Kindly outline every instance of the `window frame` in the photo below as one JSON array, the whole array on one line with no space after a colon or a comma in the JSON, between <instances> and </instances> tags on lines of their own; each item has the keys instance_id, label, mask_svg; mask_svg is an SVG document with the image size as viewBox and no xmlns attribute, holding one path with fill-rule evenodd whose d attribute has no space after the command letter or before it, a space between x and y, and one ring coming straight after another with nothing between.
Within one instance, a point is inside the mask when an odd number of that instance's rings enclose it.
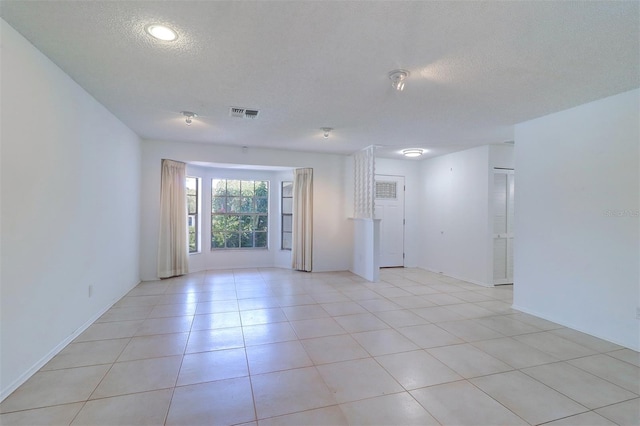
<instances>
[{"instance_id":1,"label":"window frame","mask_svg":"<svg viewBox=\"0 0 640 426\"><path fill-rule=\"evenodd\" d=\"M211 234L210 247L211 251L242 250L269 250L269 207L270 183L268 179L221 178L213 177L211 181ZM237 229L231 230L216 230L215 218L225 218L222 222L227 221L232 223L237 221ZM225 181L224 195L216 194L216 181ZM266 184L266 193L262 195L258 194L258 184ZM243 184L252 182L252 189L245 192ZM229 182L238 182L239 186L235 189L230 190ZM251 245L244 244L249 233L251 238ZM215 206L220 206L221 200L223 211L215 210ZM224 247L219 245L220 237L224 243ZM230 241L234 241L234 245L229 245ZM251 208L247 209L247 202ZM250 191L251 195L247 195Z\"/></svg>"},{"instance_id":2,"label":"window frame","mask_svg":"<svg viewBox=\"0 0 640 426\"><path fill-rule=\"evenodd\" d=\"M200 224L201 216L201 178L196 176L186 176L185 187L186 185L186 193L187 201L186 199L187 221L187 238L188 254L196 254L201 252L201 228ZM190 224L191 218L193 218L192 222L194 223L194 231L195 247L192 251L191 238L192 233L190 229L191 228ZM189 194L188 182L191 179L195 180L195 194ZM195 211L193 214L190 209L189 197L195 197Z\"/></svg>"},{"instance_id":3,"label":"window frame","mask_svg":"<svg viewBox=\"0 0 640 426\"><path fill-rule=\"evenodd\" d=\"M281 219L280 246L281 250L292 251L292 232L293 224L292 226L293 210L293 181L282 181L280 189L281 191L280 203L281 213ZM285 199L291 199L291 212L286 214L285 210ZM291 196L285 196L285 189L284 191L285 184L291 185ZM287 231L285 229L285 218L290 217L290 222L291 229ZM291 238L289 239L290 247L285 247L285 234L290 234Z\"/></svg>"}]
</instances>

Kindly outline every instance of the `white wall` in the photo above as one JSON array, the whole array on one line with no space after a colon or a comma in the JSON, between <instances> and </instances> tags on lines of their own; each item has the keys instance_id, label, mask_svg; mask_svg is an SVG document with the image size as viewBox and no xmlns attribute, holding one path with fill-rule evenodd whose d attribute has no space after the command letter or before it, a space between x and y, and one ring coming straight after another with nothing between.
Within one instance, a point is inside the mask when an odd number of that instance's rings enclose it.
<instances>
[{"instance_id":1,"label":"white wall","mask_svg":"<svg viewBox=\"0 0 640 426\"><path fill-rule=\"evenodd\" d=\"M425 160L420 163L420 199L419 216L420 224L416 233L419 237L419 248L418 264L422 268L485 286L493 286L492 252L491 187L493 167L513 168L513 146L501 146L487 145Z\"/></svg>"},{"instance_id":2,"label":"white wall","mask_svg":"<svg viewBox=\"0 0 640 426\"><path fill-rule=\"evenodd\" d=\"M353 228L353 245L352 264L350 270L353 273L371 282L378 282L380 278L380 219L358 218L352 218L351 221Z\"/></svg>"},{"instance_id":3,"label":"white wall","mask_svg":"<svg viewBox=\"0 0 640 426\"><path fill-rule=\"evenodd\" d=\"M491 282L487 266L489 262L487 244L489 236L488 223L488 181L489 147L485 146L422 161L421 167L422 203L421 213L422 224L421 231L422 251L420 259L420 267L471 282L487 285Z\"/></svg>"},{"instance_id":4,"label":"white wall","mask_svg":"<svg viewBox=\"0 0 640 426\"><path fill-rule=\"evenodd\" d=\"M639 193L640 91L634 90L517 125L516 129L515 266L514 304L516 308L634 349L640 349L640 330L636 310L640 303Z\"/></svg>"},{"instance_id":5,"label":"white wall","mask_svg":"<svg viewBox=\"0 0 640 426\"><path fill-rule=\"evenodd\" d=\"M489 172L492 173L493 168L514 169L515 165L514 156L514 144L499 144L497 145L489 145Z\"/></svg>"},{"instance_id":6,"label":"white wall","mask_svg":"<svg viewBox=\"0 0 640 426\"><path fill-rule=\"evenodd\" d=\"M139 282L140 140L134 134L4 21L0 20L2 44L1 79L2 92L1 129L1 340L0 362L1 398L5 397L106 309ZM89 286L94 289L89 298Z\"/></svg>"},{"instance_id":7,"label":"white wall","mask_svg":"<svg viewBox=\"0 0 640 426\"><path fill-rule=\"evenodd\" d=\"M310 167L314 169L314 206L313 271L324 271L348 270L351 263L351 227L345 215L345 179L344 156L327 154L265 149L249 148L245 153L241 147L222 146L211 144L147 140L142 142L142 213L141 272L143 280L152 280L156 278L158 227L158 213L160 182L160 165L163 158L187 162L221 163L234 165L288 167ZM272 253L268 254L271 264L267 264L267 260L249 252L250 256L237 253L222 253L218 251L207 255L207 260L196 267L207 269L220 269L246 267L255 267L258 258L263 263L258 266L280 266L284 261ZM269 250L279 250L279 243Z\"/></svg>"},{"instance_id":8,"label":"white wall","mask_svg":"<svg viewBox=\"0 0 640 426\"><path fill-rule=\"evenodd\" d=\"M423 225L420 215L420 206L421 186L419 170L421 162L410 160L401 160L382 158L376 158L376 174L386 175L401 176L405 177L405 230L404 240L405 260L405 267L415 267L419 266L421 247L420 234L420 230Z\"/></svg>"}]
</instances>

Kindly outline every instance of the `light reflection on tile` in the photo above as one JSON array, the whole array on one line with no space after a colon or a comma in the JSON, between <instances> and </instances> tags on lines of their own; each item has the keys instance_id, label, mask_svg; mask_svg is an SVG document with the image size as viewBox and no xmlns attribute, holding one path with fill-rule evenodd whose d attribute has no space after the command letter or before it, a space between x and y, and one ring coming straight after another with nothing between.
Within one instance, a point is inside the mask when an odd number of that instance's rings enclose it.
<instances>
[{"instance_id":1,"label":"light reflection on tile","mask_svg":"<svg viewBox=\"0 0 640 426\"><path fill-rule=\"evenodd\" d=\"M0 424L150 424L339 425L356 424L524 424L522 419L553 424L600 423L639 424L639 353L511 309L512 287L484 288L442 275L411 268L381 271L381 282L371 283L348 272L304 273L276 268L256 268L245 270L213 270L160 281L141 283L0 404Z\"/></svg>"}]
</instances>

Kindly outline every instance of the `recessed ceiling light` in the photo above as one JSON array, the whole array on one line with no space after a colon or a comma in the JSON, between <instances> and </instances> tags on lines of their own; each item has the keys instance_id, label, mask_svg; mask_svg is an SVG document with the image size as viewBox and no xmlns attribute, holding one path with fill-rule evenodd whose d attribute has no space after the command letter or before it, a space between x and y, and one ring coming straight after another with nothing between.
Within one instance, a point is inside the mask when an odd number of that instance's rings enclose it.
<instances>
[{"instance_id":1,"label":"recessed ceiling light","mask_svg":"<svg viewBox=\"0 0 640 426\"><path fill-rule=\"evenodd\" d=\"M423 149L411 148L413 149L406 149L401 151L404 156L409 157L418 157L422 155L423 155L424 151Z\"/></svg>"},{"instance_id":2,"label":"recessed ceiling light","mask_svg":"<svg viewBox=\"0 0 640 426\"><path fill-rule=\"evenodd\" d=\"M158 24L152 24L145 28L146 32L153 37L159 40L166 41L175 41L178 37L177 33L172 29L166 26Z\"/></svg>"}]
</instances>

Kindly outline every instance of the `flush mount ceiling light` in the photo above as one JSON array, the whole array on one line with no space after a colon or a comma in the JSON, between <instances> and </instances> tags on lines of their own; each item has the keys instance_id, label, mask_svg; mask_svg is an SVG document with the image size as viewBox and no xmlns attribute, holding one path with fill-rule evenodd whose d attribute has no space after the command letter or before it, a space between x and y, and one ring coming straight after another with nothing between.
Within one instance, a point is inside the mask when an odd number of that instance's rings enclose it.
<instances>
[{"instance_id":1,"label":"flush mount ceiling light","mask_svg":"<svg viewBox=\"0 0 640 426\"><path fill-rule=\"evenodd\" d=\"M423 149L411 148L413 149L406 149L401 151L404 156L409 158L418 157L422 155L423 155L424 151Z\"/></svg>"},{"instance_id":2,"label":"flush mount ceiling light","mask_svg":"<svg viewBox=\"0 0 640 426\"><path fill-rule=\"evenodd\" d=\"M185 122L188 126L191 125L192 121L193 118L197 117L197 114L193 112L189 111L181 111L181 113L185 118Z\"/></svg>"},{"instance_id":3,"label":"flush mount ceiling light","mask_svg":"<svg viewBox=\"0 0 640 426\"><path fill-rule=\"evenodd\" d=\"M330 132L334 129L329 127L324 127L320 129L325 133L323 133L323 137L328 140Z\"/></svg>"},{"instance_id":4,"label":"flush mount ceiling light","mask_svg":"<svg viewBox=\"0 0 640 426\"><path fill-rule=\"evenodd\" d=\"M392 82L392 87L398 91L403 91L405 84L405 79L410 75L409 71L402 69L398 69L390 72L389 77Z\"/></svg>"},{"instance_id":5,"label":"flush mount ceiling light","mask_svg":"<svg viewBox=\"0 0 640 426\"><path fill-rule=\"evenodd\" d=\"M178 37L177 33L172 29L166 26L158 24L152 24L145 28L146 32L153 37L159 40L166 41L175 41Z\"/></svg>"}]
</instances>

